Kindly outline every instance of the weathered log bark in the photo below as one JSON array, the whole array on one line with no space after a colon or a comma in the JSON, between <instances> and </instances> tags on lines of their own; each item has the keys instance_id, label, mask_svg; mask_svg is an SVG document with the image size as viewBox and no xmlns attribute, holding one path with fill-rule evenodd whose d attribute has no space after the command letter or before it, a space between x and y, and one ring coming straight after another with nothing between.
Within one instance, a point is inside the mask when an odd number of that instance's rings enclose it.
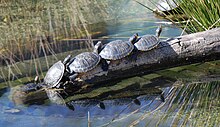
<instances>
[{"instance_id":1,"label":"weathered log bark","mask_svg":"<svg viewBox=\"0 0 220 127\"><path fill-rule=\"evenodd\" d=\"M158 48L145 52L139 52L137 57L137 61L131 61L131 56L129 56L120 60L112 61L110 64L108 73L103 72L100 65L95 68L89 72L82 75L81 78L83 80L90 83L98 83L116 79L129 77L137 75L141 75L149 73L153 71L172 67L200 62L207 61L216 60L220 59L220 28L216 28L208 31L187 35L182 36L173 38L163 41L159 44Z\"/></svg>"},{"instance_id":2,"label":"weathered log bark","mask_svg":"<svg viewBox=\"0 0 220 127\"><path fill-rule=\"evenodd\" d=\"M133 76L146 74L158 70L177 66L189 64L206 61L219 60L220 58L220 28L215 29L203 32L172 38L161 42L158 47L150 51L144 52L137 52L137 61L132 60L131 56L126 57L120 60L112 61L110 64L108 72L103 72L100 64L94 69L86 73L82 74L80 78L86 82L94 84L98 84L109 81L114 81L118 79L128 78ZM28 93L20 92L16 89L12 95L13 100L19 100L18 103L27 103L45 99L46 95L44 90L35 91ZM135 89L137 86L136 82L129 84L125 83L127 84L122 87L121 88L122 84L118 84L115 86L120 86L120 88L108 87L104 86L100 85L95 86L103 87L100 92L106 87L103 94L112 93L108 89L113 90L117 93L118 92L122 92L125 88L127 91L129 87L135 85ZM69 101L77 98L68 97L67 100ZM143 87L138 87L137 91L143 89ZM100 96L96 91L94 96ZM91 89L95 89L98 87L94 87ZM87 91L91 91L87 89L83 92ZM41 93L41 96L38 94Z\"/></svg>"}]
</instances>

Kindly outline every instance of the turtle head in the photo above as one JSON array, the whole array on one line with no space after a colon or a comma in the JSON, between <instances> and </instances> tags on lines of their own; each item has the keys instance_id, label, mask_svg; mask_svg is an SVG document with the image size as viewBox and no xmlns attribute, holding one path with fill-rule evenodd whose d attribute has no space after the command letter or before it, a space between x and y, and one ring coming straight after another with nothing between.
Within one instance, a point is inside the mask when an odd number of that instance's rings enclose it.
<instances>
[{"instance_id":1,"label":"turtle head","mask_svg":"<svg viewBox=\"0 0 220 127\"><path fill-rule=\"evenodd\" d=\"M156 36L159 37L162 31L162 25L158 26L158 27L156 31Z\"/></svg>"},{"instance_id":2,"label":"turtle head","mask_svg":"<svg viewBox=\"0 0 220 127\"><path fill-rule=\"evenodd\" d=\"M129 42L134 43L132 44L136 43L137 39L138 41L138 33L136 33L131 37L129 38Z\"/></svg>"},{"instance_id":3,"label":"turtle head","mask_svg":"<svg viewBox=\"0 0 220 127\"><path fill-rule=\"evenodd\" d=\"M75 58L74 56L73 58L69 60L69 61L66 65L66 70L69 74L74 73L74 71L70 69L69 65L73 63L72 62L76 59Z\"/></svg>"},{"instance_id":4,"label":"turtle head","mask_svg":"<svg viewBox=\"0 0 220 127\"><path fill-rule=\"evenodd\" d=\"M69 55L65 58L64 59L62 63L65 65L70 61L71 55Z\"/></svg>"},{"instance_id":5,"label":"turtle head","mask_svg":"<svg viewBox=\"0 0 220 127\"><path fill-rule=\"evenodd\" d=\"M93 51L97 53L100 53L103 46L103 45L101 41L98 41L96 45L94 46L94 50Z\"/></svg>"}]
</instances>

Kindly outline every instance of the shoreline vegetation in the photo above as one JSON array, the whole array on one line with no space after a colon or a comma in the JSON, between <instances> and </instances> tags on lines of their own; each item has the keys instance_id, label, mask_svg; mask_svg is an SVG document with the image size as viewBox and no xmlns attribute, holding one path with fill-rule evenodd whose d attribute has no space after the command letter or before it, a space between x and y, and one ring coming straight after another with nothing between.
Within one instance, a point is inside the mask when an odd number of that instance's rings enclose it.
<instances>
[{"instance_id":1,"label":"shoreline vegetation","mask_svg":"<svg viewBox=\"0 0 220 127\"><path fill-rule=\"evenodd\" d=\"M14 0L4 0L0 2L0 28L0 56L1 76L1 80L3 79L7 81L18 79L17 75L27 76L27 77L35 75L42 75L44 70L49 68L51 62L50 59L61 59L62 57L55 55L58 53L69 51L76 49L85 49L89 50L93 47L93 43L91 39L93 35L94 36L99 33L92 33L91 30L92 29L90 24L94 24L102 21L102 19L109 19L106 9L107 3L103 2L99 2L96 0L91 1L85 0L69 0L65 1L53 0L36 0L30 1L20 0L22 1ZM16 62L24 62L28 59L30 68L25 70L25 63L20 66ZM71 41L75 39L85 39L82 41L78 40L74 42ZM41 63L42 61L46 64L46 69ZM38 59L43 56L42 60L40 60ZM49 54L52 58L48 58ZM94 12L100 12L97 14Z\"/></svg>"},{"instance_id":2,"label":"shoreline vegetation","mask_svg":"<svg viewBox=\"0 0 220 127\"><path fill-rule=\"evenodd\" d=\"M1 1L0 6L1 6L0 25L1 29L0 32L1 38L0 36L1 47L0 54L1 64L12 64L17 61L22 61L26 59L32 59L37 58L40 56L54 54L54 51L60 52L59 48L62 44L60 41L67 38L88 38L87 42L85 43L87 48L92 48L91 37L90 31L87 27L88 23L100 22L95 19L104 19L108 17L104 9L106 5L98 4L96 0L92 0L95 2L89 2L88 0L62 1L55 0L39 1L35 0L31 1L22 1L12 0L10 1ZM95 13L90 13L92 9L100 12L99 15L95 15Z\"/></svg>"},{"instance_id":3,"label":"shoreline vegetation","mask_svg":"<svg viewBox=\"0 0 220 127\"><path fill-rule=\"evenodd\" d=\"M160 0L159 2L149 1L149 5L151 5L151 8L147 5L145 5L137 0L133 0L139 4L143 7L149 10L157 15L162 18L164 18L168 20L179 27L183 29L183 31L187 32L188 33L194 33L209 30L220 26L220 8L219 1L217 0L210 0L206 1L200 0L190 0L190 2L187 0Z\"/></svg>"}]
</instances>

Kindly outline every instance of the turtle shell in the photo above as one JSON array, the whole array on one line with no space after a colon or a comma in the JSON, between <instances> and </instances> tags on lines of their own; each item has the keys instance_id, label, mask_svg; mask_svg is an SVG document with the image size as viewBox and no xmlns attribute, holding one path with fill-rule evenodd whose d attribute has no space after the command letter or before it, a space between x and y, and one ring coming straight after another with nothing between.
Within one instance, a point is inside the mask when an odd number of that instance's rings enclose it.
<instances>
[{"instance_id":1,"label":"turtle shell","mask_svg":"<svg viewBox=\"0 0 220 127\"><path fill-rule=\"evenodd\" d=\"M60 61L59 61L53 65L48 71L44 79L44 83L51 87L54 87L59 83L63 76L65 68L64 64Z\"/></svg>"},{"instance_id":2,"label":"turtle shell","mask_svg":"<svg viewBox=\"0 0 220 127\"><path fill-rule=\"evenodd\" d=\"M134 45L130 42L128 41L117 40L110 42L107 44L105 46L99 54L102 58L110 60L115 60L120 59L130 54L134 48Z\"/></svg>"},{"instance_id":3,"label":"turtle shell","mask_svg":"<svg viewBox=\"0 0 220 127\"><path fill-rule=\"evenodd\" d=\"M157 36L153 35L145 35L134 44L137 49L141 51L147 51L152 49L158 45L159 43L159 38Z\"/></svg>"},{"instance_id":4,"label":"turtle shell","mask_svg":"<svg viewBox=\"0 0 220 127\"><path fill-rule=\"evenodd\" d=\"M82 53L76 56L75 57L74 61L69 65L69 68L72 73L72 71L77 72L86 72L90 70L91 70L96 67L96 65L100 62L101 58L102 57L98 56L100 55L94 52L85 52L83 53Z\"/></svg>"}]
</instances>

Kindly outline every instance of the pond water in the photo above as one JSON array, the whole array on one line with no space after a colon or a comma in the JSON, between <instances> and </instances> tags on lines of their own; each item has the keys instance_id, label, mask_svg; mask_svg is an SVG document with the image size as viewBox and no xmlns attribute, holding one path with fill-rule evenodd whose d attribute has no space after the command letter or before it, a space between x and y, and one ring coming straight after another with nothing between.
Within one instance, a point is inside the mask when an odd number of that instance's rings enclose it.
<instances>
[{"instance_id":1,"label":"pond water","mask_svg":"<svg viewBox=\"0 0 220 127\"><path fill-rule=\"evenodd\" d=\"M105 104L105 109L101 109L98 105L98 103L88 103L80 102L73 104L75 109L74 111L67 107L62 105L59 105L48 102L41 105L16 105L9 99L10 93L10 87L0 91L0 125L4 127L59 127L63 126L68 127L79 127L92 126L90 127L107 126L111 127L120 126L162 126L212 126L216 127L220 126L220 83L218 74L220 74L220 61L212 63L205 64L194 65L198 68L192 69L191 66L186 69L177 70L179 68L157 72L157 75L161 75L165 78L161 79L149 80L152 82L156 82L157 84L163 92L165 98L165 102L162 101L160 94L150 94L139 96L137 97L141 104L139 105L134 103L133 99L122 99L112 101L106 100L102 102ZM108 38L103 41L107 42L118 39L127 40L129 36L133 35L135 33L139 33L140 35L149 34L155 34L155 31L158 25L165 21L154 17L154 14L148 12L144 13L142 7L139 8L142 13L130 16L127 18L120 18L116 20L110 20L103 25L103 23L97 24L99 28L103 27L103 31L100 31L102 36L97 36L97 38ZM182 30L173 26L168 26L163 24L163 30L161 36L162 39L178 36L181 34ZM186 75L187 73L191 76L190 81L188 81L188 76L184 77L182 75ZM159 80L163 80L165 82L157 82ZM202 75L199 78L195 75ZM206 71L204 71L203 67L206 67ZM208 71L213 71L208 73L205 72ZM171 70L173 73L169 74ZM201 77L206 76L207 78Z\"/></svg>"}]
</instances>

